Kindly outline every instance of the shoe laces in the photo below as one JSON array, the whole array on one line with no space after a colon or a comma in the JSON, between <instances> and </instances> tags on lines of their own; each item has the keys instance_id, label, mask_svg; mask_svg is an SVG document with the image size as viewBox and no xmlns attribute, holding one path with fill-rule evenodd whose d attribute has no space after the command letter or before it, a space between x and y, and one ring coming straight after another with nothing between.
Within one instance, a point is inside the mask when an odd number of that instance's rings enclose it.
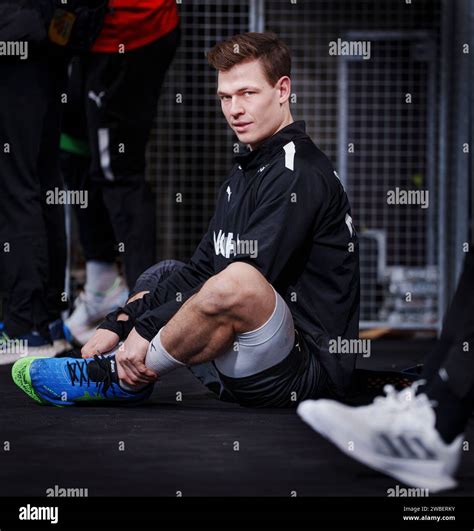
<instances>
[{"instance_id":1,"label":"shoe laces","mask_svg":"<svg viewBox=\"0 0 474 531\"><path fill-rule=\"evenodd\" d=\"M420 425L432 425L434 416L428 413L427 408L431 410L438 404L434 401L430 400L425 393L417 394L416 392L418 388L426 383L423 379L415 382L411 386L400 391L396 391L392 385L385 385L384 390L386 396L382 397L377 397L374 401L375 408L372 412L372 419L376 426L385 426L381 431L388 430L394 436L402 434L406 434L407 430L419 429Z\"/></svg>"},{"instance_id":2,"label":"shoe laces","mask_svg":"<svg viewBox=\"0 0 474 531\"><path fill-rule=\"evenodd\" d=\"M92 380L96 384L97 390L105 395L110 388L115 393L113 386L113 381L111 369L110 360L102 355L94 355L94 361L89 363L96 362L101 370L102 374L100 378ZM88 364L86 360L76 359L71 362L67 361L67 365L72 387L77 383L81 387L85 384L89 387L91 380L88 368Z\"/></svg>"},{"instance_id":3,"label":"shoe laces","mask_svg":"<svg viewBox=\"0 0 474 531\"><path fill-rule=\"evenodd\" d=\"M374 404L389 411L401 411L411 407L422 407L427 404L433 407L436 405L436 401L430 401L425 394L417 395L417 389L427 382L424 380L419 380L414 382L411 387L398 391L390 384L384 386L383 391L384 389L385 396L375 397ZM411 393L411 398L407 400L408 393Z\"/></svg>"}]
</instances>

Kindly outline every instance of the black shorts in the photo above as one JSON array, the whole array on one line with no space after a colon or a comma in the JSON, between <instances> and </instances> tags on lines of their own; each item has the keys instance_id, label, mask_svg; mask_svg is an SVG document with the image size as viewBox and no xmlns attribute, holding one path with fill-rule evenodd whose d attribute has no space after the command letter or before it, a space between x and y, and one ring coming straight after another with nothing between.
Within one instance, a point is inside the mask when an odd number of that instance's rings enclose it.
<instances>
[{"instance_id":1,"label":"black shorts","mask_svg":"<svg viewBox=\"0 0 474 531\"><path fill-rule=\"evenodd\" d=\"M288 356L276 365L254 375L238 378L232 378L224 375L216 369L220 380L227 395L224 398L238 403L243 406L252 407L268 407L279 408L296 407L300 401L311 398L318 398L326 394L328 378L326 372L315 355L309 351L301 335L296 330L295 344Z\"/></svg>"}]
</instances>

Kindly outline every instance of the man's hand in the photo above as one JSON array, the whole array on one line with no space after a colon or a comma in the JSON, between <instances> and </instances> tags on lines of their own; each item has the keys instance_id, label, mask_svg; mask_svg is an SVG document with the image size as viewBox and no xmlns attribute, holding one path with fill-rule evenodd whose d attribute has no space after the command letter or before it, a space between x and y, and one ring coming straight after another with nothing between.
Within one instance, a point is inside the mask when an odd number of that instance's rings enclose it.
<instances>
[{"instance_id":1,"label":"man's hand","mask_svg":"<svg viewBox=\"0 0 474 531\"><path fill-rule=\"evenodd\" d=\"M104 354L116 347L119 342L119 336L115 333L109 330L103 329L97 329L91 339L82 347L81 352L83 358L90 358L95 355Z\"/></svg>"},{"instance_id":2,"label":"man's hand","mask_svg":"<svg viewBox=\"0 0 474 531\"><path fill-rule=\"evenodd\" d=\"M145 366L145 360L149 344L149 341L140 336L137 331L133 328L123 345L119 349L116 354L117 369L119 378L129 385L133 386L141 384L148 384L157 380L159 376L153 371Z\"/></svg>"},{"instance_id":3,"label":"man's hand","mask_svg":"<svg viewBox=\"0 0 474 531\"><path fill-rule=\"evenodd\" d=\"M97 329L92 338L82 347L81 352L83 358L89 358L97 355L106 353L113 349L119 342L119 336L114 332L104 329ZM130 298L127 302L127 304L144 297L150 291L141 291ZM117 321L128 321L129 317L128 315L122 312L117 316Z\"/></svg>"}]
</instances>

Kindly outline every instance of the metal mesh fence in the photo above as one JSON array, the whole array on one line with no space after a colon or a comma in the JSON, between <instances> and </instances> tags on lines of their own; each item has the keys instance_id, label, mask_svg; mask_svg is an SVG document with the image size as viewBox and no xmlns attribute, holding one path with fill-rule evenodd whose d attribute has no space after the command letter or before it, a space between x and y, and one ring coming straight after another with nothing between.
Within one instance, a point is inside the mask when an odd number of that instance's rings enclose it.
<instances>
[{"instance_id":1,"label":"metal mesh fence","mask_svg":"<svg viewBox=\"0 0 474 531\"><path fill-rule=\"evenodd\" d=\"M205 53L217 42L248 29L249 23L249 1L222 2L200 1L183 3L180 9L182 30L182 42L166 80L158 108L156 128L153 133L148 152L149 176L157 191L158 201L158 255L160 259L165 258L188 259L202 236L211 217L218 187L227 174L232 164L234 135L229 129L221 112L216 95L216 74L207 63Z\"/></svg>"},{"instance_id":2,"label":"metal mesh fence","mask_svg":"<svg viewBox=\"0 0 474 531\"><path fill-rule=\"evenodd\" d=\"M289 43L294 57L293 81L298 101L293 107L293 116L307 120L309 133L336 165L351 200L354 221L361 237L361 324L368 326L390 323L394 326L437 326L436 292L433 297L433 270L427 266L436 262L436 224L432 222L436 211L436 184L433 165L436 146L436 79L435 72L439 37L440 15L440 2L418 2L411 4L389 0L347 2L335 0L331 2L295 3L269 1L265 5L265 26L277 33ZM421 209L419 205L388 205L386 192L400 190L430 190L430 208ZM362 56L330 55L329 44L339 41L371 42L370 60L364 60ZM380 269L381 241L385 247L383 269ZM413 297L406 300L401 287L412 290Z\"/></svg>"},{"instance_id":3,"label":"metal mesh fence","mask_svg":"<svg viewBox=\"0 0 474 531\"><path fill-rule=\"evenodd\" d=\"M437 189L433 173L433 143L435 123L432 111L436 107L432 87L436 81L431 74L434 45L428 34L408 32L374 33L367 32L347 35L352 40L370 40L373 56L369 62L362 59L341 61L339 71L339 105L343 105L347 112L339 121L340 140L339 145L341 174L346 181L361 235L368 229L381 231L386 239L387 249L385 279L373 279L362 292L363 320L372 321L388 320L394 323L436 325L436 291L426 285L428 276L436 284L436 278L427 266L435 263L436 244L435 199ZM380 280L386 283L386 294L377 306L368 311L366 301L378 287ZM415 272L419 280L406 287L415 295L404 302L404 291L394 287ZM393 290L401 292L396 301L390 296Z\"/></svg>"},{"instance_id":4,"label":"metal mesh fence","mask_svg":"<svg viewBox=\"0 0 474 531\"><path fill-rule=\"evenodd\" d=\"M235 138L222 117L215 93L215 74L206 62L205 52L217 41L250 29L273 30L290 45L293 59L293 117L306 120L308 133L334 163L345 183L353 208L353 218L361 236L362 263L362 317L366 324L391 322L395 326L433 326L437 324L438 313L431 287L436 284L437 240L436 212L437 90L441 5L439 0L419 0L409 3L399 0L338 0L309 2L281 0L264 1L184 2L180 6L183 33L182 44L167 78L159 105L157 124L149 148L149 173L158 193L159 258L188 259L211 217L217 189L230 168ZM329 55L327 46L332 40L353 38L371 41L371 60ZM386 193L397 188L429 191L430 208L424 209L417 205L387 205ZM412 286L416 304L404 304L400 288ZM349 153L346 146L352 141L355 152ZM407 103L407 94L411 95L412 103ZM341 80L347 90L341 92Z\"/></svg>"}]
</instances>

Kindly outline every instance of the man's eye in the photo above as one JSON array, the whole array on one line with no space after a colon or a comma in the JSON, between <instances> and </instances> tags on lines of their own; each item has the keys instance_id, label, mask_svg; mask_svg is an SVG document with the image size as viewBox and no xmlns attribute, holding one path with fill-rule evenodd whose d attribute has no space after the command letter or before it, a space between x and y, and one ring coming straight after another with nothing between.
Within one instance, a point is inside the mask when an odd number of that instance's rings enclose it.
<instances>
[{"instance_id":1,"label":"man's eye","mask_svg":"<svg viewBox=\"0 0 474 531\"><path fill-rule=\"evenodd\" d=\"M225 101L230 99L230 96L221 96L221 98L220 96L221 100Z\"/></svg>"},{"instance_id":2,"label":"man's eye","mask_svg":"<svg viewBox=\"0 0 474 531\"><path fill-rule=\"evenodd\" d=\"M247 91L243 94L246 95L250 95L255 93L252 91Z\"/></svg>"}]
</instances>

